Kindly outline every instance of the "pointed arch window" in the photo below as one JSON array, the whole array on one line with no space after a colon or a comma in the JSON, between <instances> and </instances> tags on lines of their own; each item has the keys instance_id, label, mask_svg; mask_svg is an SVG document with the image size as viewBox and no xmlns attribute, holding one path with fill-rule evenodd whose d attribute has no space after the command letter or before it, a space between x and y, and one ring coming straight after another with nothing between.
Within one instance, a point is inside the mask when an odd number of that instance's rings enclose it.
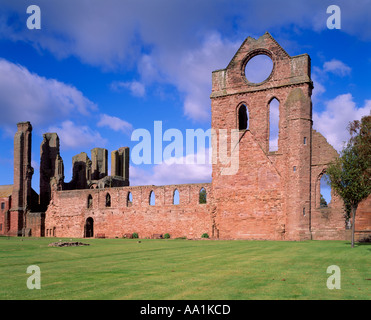
<instances>
[{"instance_id":1,"label":"pointed arch window","mask_svg":"<svg viewBox=\"0 0 371 320\"><path fill-rule=\"evenodd\" d=\"M93 204L93 199L91 195L89 193L87 201L87 208L92 208Z\"/></svg>"},{"instance_id":2,"label":"pointed arch window","mask_svg":"<svg viewBox=\"0 0 371 320\"><path fill-rule=\"evenodd\" d=\"M111 207L111 197L109 193L107 193L106 196L106 205L104 206L108 207Z\"/></svg>"},{"instance_id":3,"label":"pointed arch window","mask_svg":"<svg viewBox=\"0 0 371 320\"><path fill-rule=\"evenodd\" d=\"M155 194L152 190L150 193L149 200L149 205L154 206L155 206Z\"/></svg>"},{"instance_id":4,"label":"pointed arch window","mask_svg":"<svg viewBox=\"0 0 371 320\"><path fill-rule=\"evenodd\" d=\"M270 101L269 106L269 151L273 152L278 150L279 127L279 101L275 98L274 98Z\"/></svg>"},{"instance_id":5,"label":"pointed arch window","mask_svg":"<svg viewBox=\"0 0 371 320\"><path fill-rule=\"evenodd\" d=\"M179 191L176 189L175 188L173 195L173 204L175 205L179 205Z\"/></svg>"},{"instance_id":6,"label":"pointed arch window","mask_svg":"<svg viewBox=\"0 0 371 320\"><path fill-rule=\"evenodd\" d=\"M241 130L248 130L249 128L248 110L245 104L242 104L238 109L238 129Z\"/></svg>"},{"instance_id":7,"label":"pointed arch window","mask_svg":"<svg viewBox=\"0 0 371 320\"><path fill-rule=\"evenodd\" d=\"M205 189L205 188L202 187L200 190L199 195L199 204L206 204L207 202L207 193Z\"/></svg>"},{"instance_id":8,"label":"pointed arch window","mask_svg":"<svg viewBox=\"0 0 371 320\"><path fill-rule=\"evenodd\" d=\"M319 193L320 202L319 204L320 208L326 208L330 205L332 194L331 196L332 189L331 191L331 186L328 182L329 180L328 176L325 171L321 176L320 178L319 185L320 192Z\"/></svg>"},{"instance_id":9,"label":"pointed arch window","mask_svg":"<svg viewBox=\"0 0 371 320\"><path fill-rule=\"evenodd\" d=\"M131 207L133 202L133 197L131 192L128 192L127 197L127 207Z\"/></svg>"}]
</instances>

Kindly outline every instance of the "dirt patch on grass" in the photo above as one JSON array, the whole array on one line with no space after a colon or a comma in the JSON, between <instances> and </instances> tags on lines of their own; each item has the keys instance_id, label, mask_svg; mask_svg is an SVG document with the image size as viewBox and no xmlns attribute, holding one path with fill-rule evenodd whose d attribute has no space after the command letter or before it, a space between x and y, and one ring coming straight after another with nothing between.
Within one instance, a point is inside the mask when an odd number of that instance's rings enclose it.
<instances>
[{"instance_id":1,"label":"dirt patch on grass","mask_svg":"<svg viewBox=\"0 0 371 320\"><path fill-rule=\"evenodd\" d=\"M87 246L91 244L86 244L79 242L66 242L58 241L60 242L55 242L48 245L50 247L60 247L77 246Z\"/></svg>"}]
</instances>

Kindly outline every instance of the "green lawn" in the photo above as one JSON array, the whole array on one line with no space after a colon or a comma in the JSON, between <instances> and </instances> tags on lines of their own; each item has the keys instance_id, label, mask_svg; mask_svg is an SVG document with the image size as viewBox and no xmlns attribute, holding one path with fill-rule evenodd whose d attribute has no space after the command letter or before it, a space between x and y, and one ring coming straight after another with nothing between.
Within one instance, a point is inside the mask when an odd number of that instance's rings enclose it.
<instances>
[{"instance_id":1,"label":"green lawn","mask_svg":"<svg viewBox=\"0 0 371 320\"><path fill-rule=\"evenodd\" d=\"M0 237L0 299L144 299L148 300L157 299L205 299L209 300L272 299L371 299L371 245L357 245L352 249L347 241L316 241L294 242L250 241L176 240L153 240L115 239L82 239L78 240L91 245L82 247L48 247L49 243L60 240L56 238L12 238ZM341 289L327 289L326 282L329 276L326 272L329 265L338 265L341 271ZM29 276L26 272L28 265L38 265L41 271L41 289L28 289L26 283Z\"/></svg>"}]
</instances>

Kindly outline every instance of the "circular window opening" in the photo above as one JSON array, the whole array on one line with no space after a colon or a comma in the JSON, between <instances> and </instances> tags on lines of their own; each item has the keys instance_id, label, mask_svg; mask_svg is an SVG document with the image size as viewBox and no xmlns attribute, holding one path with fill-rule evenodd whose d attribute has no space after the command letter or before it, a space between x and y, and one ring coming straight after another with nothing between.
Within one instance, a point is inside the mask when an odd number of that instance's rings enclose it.
<instances>
[{"instance_id":1,"label":"circular window opening","mask_svg":"<svg viewBox=\"0 0 371 320\"><path fill-rule=\"evenodd\" d=\"M247 63L245 69L245 75L248 81L252 83L260 83L266 80L270 75L273 69L273 63L272 59L268 56L264 54L259 54L250 59Z\"/></svg>"}]
</instances>

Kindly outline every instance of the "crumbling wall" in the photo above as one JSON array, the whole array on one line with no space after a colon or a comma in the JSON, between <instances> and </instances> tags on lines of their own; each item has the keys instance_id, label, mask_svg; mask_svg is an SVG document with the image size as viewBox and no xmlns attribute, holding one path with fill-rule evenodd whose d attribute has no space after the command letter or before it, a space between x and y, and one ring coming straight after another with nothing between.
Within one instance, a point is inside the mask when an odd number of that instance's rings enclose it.
<instances>
[{"instance_id":1,"label":"crumbling wall","mask_svg":"<svg viewBox=\"0 0 371 320\"><path fill-rule=\"evenodd\" d=\"M57 184L61 190L63 184L64 176L63 160L60 156L60 147L59 138L56 133L44 133L43 136L43 140L40 147L40 210L45 212L50 201L51 195L51 183Z\"/></svg>"},{"instance_id":2,"label":"crumbling wall","mask_svg":"<svg viewBox=\"0 0 371 320\"><path fill-rule=\"evenodd\" d=\"M10 210L10 226L9 235L20 235L24 234L26 224L27 212L32 209L33 197L31 184L32 176L34 171L31 165L31 154L32 132L32 127L30 122L21 122L17 124L17 131L14 138L14 179L12 195L12 207Z\"/></svg>"},{"instance_id":3,"label":"crumbling wall","mask_svg":"<svg viewBox=\"0 0 371 320\"><path fill-rule=\"evenodd\" d=\"M45 213L43 212L29 212L27 215L27 223L26 230L27 236L39 237L43 237L44 236L45 226L44 227L45 221Z\"/></svg>"},{"instance_id":4,"label":"crumbling wall","mask_svg":"<svg viewBox=\"0 0 371 320\"><path fill-rule=\"evenodd\" d=\"M112 164L111 166L112 174L108 177L108 150L101 148L95 148L91 150L91 160L85 152L81 152L80 154L74 156L72 160L73 172L72 181L63 184L63 190L89 189L129 186L129 150L128 146L112 152Z\"/></svg>"},{"instance_id":5,"label":"crumbling wall","mask_svg":"<svg viewBox=\"0 0 371 320\"><path fill-rule=\"evenodd\" d=\"M108 174L108 152L106 149L100 148L95 148L91 150L92 166L92 172L91 179L94 180L98 180L107 176Z\"/></svg>"},{"instance_id":6,"label":"crumbling wall","mask_svg":"<svg viewBox=\"0 0 371 320\"><path fill-rule=\"evenodd\" d=\"M43 208L50 200L45 219L45 235L53 237L119 237L136 232L143 238L168 233L173 237L199 238L204 232L215 238L230 239L297 240L316 239L345 239L346 235L343 205L342 200L333 193L331 203L325 208L320 208L320 179L327 167L338 155L321 134L312 129L312 108L311 97L313 86L310 76L310 58L306 54L290 57L267 32L259 39L247 38L225 69L214 71L212 75L211 105L212 109L212 141L214 156L211 184L195 184L129 187L129 148L121 148L111 153L111 176L107 176L107 149L96 148L92 150L92 160L83 152L73 158L73 177L71 182L63 183L63 162L59 155L59 142L55 134L46 134L41 148L41 176L40 180ZM31 132L32 128L29 123L20 123L15 138L13 205L9 216L10 233L18 234L25 231L25 226L34 233L42 235L43 223L43 213L31 214L25 225L25 215L34 196L31 186L32 168L30 164ZM245 67L251 58L263 53L272 59L273 69L268 78L260 83L251 83L245 76ZM270 121L270 102L276 98L279 103L279 122L278 151L269 151ZM358 234L365 234L370 231L371 222L370 197L359 205L356 222ZM222 157L221 142L223 129L227 132L226 154ZM199 203L200 188L205 188L207 192L207 204ZM180 204L173 203L175 189L180 193ZM149 195L155 193L155 205L151 205ZM237 130L237 141L232 140L232 130ZM247 107L244 115L242 107Z\"/></svg>"},{"instance_id":7,"label":"crumbling wall","mask_svg":"<svg viewBox=\"0 0 371 320\"><path fill-rule=\"evenodd\" d=\"M115 177L121 177L125 180L129 181L129 148L127 147L123 147L111 152L111 175Z\"/></svg>"},{"instance_id":8,"label":"crumbling wall","mask_svg":"<svg viewBox=\"0 0 371 320\"><path fill-rule=\"evenodd\" d=\"M310 239L310 139L312 122L311 115L311 98L312 82L310 78L310 60L308 55L290 57L267 32L258 39L248 38L241 46L226 69L214 71L212 79L212 127L218 133L213 137L217 139L221 129L227 129L229 136L232 130L239 129L238 112L240 106L244 104L248 108L249 121L247 130L240 132L239 147L239 169L235 174L229 175L222 174L227 166L220 162L213 164L212 185L216 208L216 220L221 238L269 239L274 240L297 240ZM260 83L251 83L245 76L245 67L249 60L259 54L264 54L271 58L273 63L273 70L266 80ZM274 152L269 152L269 104L275 97L279 102L279 127L278 150ZM230 139L228 147L231 151ZM307 142L303 142L305 137Z\"/></svg>"},{"instance_id":9,"label":"crumbling wall","mask_svg":"<svg viewBox=\"0 0 371 320\"><path fill-rule=\"evenodd\" d=\"M367 239L367 240L371 241L371 194L367 199L363 200L359 205L357 209L355 225L355 227L356 233L355 231L356 240L363 240Z\"/></svg>"},{"instance_id":10,"label":"crumbling wall","mask_svg":"<svg viewBox=\"0 0 371 320\"><path fill-rule=\"evenodd\" d=\"M0 186L0 235L7 235L9 231L10 227L10 218L11 198L13 185L4 185L4 186Z\"/></svg>"},{"instance_id":11,"label":"crumbling wall","mask_svg":"<svg viewBox=\"0 0 371 320\"><path fill-rule=\"evenodd\" d=\"M186 184L182 185L154 186L125 187L101 189L62 191L54 191L52 200L46 213L45 227L47 236L66 237L80 238L85 236L84 232L87 219L92 217L94 224L94 236L117 237L121 238L126 234L138 233L140 238L150 238L155 234L162 234L169 233L172 238L180 237L199 238L204 233L212 234L212 219L210 214L211 188L210 184ZM208 202L204 204L199 204L199 193L202 187L206 189ZM173 198L175 189L179 191L179 204L173 204ZM155 205L150 205L150 194L152 190L155 195ZM128 201L129 191L132 195L132 202ZM108 194L110 199L110 205L106 207Z\"/></svg>"},{"instance_id":12,"label":"crumbling wall","mask_svg":"<svg viewBox=\"0 0 371 320\"><path fill-rule=\"evenodd\" d=\"M320 182L322 175L326 173L326 169L330 163L339 156L336 151L319 132L312 130L312 162L311 167L312 171L311 184L311 225L312 239L319 240L326 240L345 239L346 235L345 230L345 214L343 202L339 196L335 194L332 189L331 196L331 201L327 207L320 207Z\"/></svg>"}]
</instances>

